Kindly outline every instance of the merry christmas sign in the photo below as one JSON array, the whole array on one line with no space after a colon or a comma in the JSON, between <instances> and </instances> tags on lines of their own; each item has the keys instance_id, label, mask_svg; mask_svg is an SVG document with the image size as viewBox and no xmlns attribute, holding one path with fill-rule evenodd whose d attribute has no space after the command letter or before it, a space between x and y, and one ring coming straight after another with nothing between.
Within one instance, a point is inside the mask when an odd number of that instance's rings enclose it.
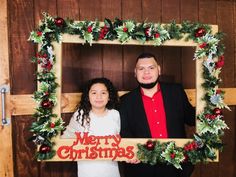
<instances>
[{"instance_id":1,"label":"merry christmas sign","mask_svg":"<svg viewBox=\"0 0 236 177\"><path fill-rule=\"evenodd\" d=\"M76 132L76 139L73 141L69 141L73 143L72 144L59 146L57 150L57 155L59 159L64 160L75 161L83 159L89 160L102 159L109 159L113 160L124 159L130 159L134 158L135 154L134 150L134 146L130 145L125 145L125 146L121 144L121 139L120 135L115 135L99 136L89 135L87 132L85 133Z\"/></svg>"}]
</instances>

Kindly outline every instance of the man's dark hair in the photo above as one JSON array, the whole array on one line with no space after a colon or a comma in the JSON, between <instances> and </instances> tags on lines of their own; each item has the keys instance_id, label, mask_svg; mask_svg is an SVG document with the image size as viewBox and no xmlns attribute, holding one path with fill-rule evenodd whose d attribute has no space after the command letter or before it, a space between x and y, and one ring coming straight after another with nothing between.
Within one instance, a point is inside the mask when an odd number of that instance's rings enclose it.
<instances>
[{"instance_id":1,"label":"man's dark hair","mask_svg":"<svg viewBox=\"0 0 236 177\"><path fill-rule=\"evenodd\" d=\"M158 63L158 61L155 55L147 52L145 52L141 54L137 57L136 62L137 63L139 59L148 58L154 58L157 63Z\"/></svg>"}]
</instances>

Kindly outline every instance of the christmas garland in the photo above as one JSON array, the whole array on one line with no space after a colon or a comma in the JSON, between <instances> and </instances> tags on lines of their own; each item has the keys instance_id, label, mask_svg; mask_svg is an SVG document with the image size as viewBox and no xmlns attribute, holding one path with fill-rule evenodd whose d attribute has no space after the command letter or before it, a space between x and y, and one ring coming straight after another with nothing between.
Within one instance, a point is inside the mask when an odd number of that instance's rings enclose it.
<instances>
[{"instance_id":1,"label":"christmas garland","mask_svg":"<svg viewBox=\"0 0 236 177\"><path fill-rule=\"evenodd\" d=\"M148 41L152 41L154 46L162 45L165 41L173 39L180 40L178 39L192 40L197 43L198 47L194 54L195 59L205 58L202 64L204 82L202 85L205 91L205 95L202 99L207 103L204 109L197 117L197 130L198 134L195 134L193 140L182 147L177 147L174 142L161 143L158 141L147 140L146 144L138 144L138 149L137 156L142 162L151 164L162 163L172 164L177 168L181 168L182 163L189 162L195 164L199 162L207 162L209 159L214 160L216 157L215 150L222 150L223 145L221 138L224 129L228 128L223 118L222 111L223 108L230 109L223 103L224 93L217 88L221 80L219 76L221 69L224 64L224 46L219 42L222 38L222 33L213 34L210 26L205 24L197 23L193 23L185 21L178 25L173 21L169 24L164 25L153 23L137 23L131 20L121 20L117 18L112 22L108 19L104 19L104 24L101 24L97 21L82 21L78 22L68 19L65 20L59 17L54 18L43 12L43 18L41 23L38 28L30 33L29 41L40 44L40 50L32 60L33 62L37 63L40 69L37 73L37 80L40 84L40 88L34 94L34 99L38 102L38 106L34 115L36 121L32 123L30 130L34 134L30 139L39 146L36 156L39 160L51 159L55 154L53 138L59 134L64 128L62 119L57 117L52 111L57 102L55 92L58 85L55 80L55 74L53 71L53 65L56 61L52 44L53 41L61 42L63 32L64 33L77 35L87 43L91 44L95 41L104 40L119 40L123 45L130 40L139 40L141 45Z\"/></svg>"}]
</instances>

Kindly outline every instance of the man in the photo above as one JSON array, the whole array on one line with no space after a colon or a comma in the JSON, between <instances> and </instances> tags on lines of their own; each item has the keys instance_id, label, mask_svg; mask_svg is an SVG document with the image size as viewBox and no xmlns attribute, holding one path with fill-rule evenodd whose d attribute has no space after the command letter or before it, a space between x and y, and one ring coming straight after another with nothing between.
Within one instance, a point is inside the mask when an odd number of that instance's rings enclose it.
<instances>
[{"instance_id":1,"label":"man","mask_svg":"<svg viewBox=\"0 0 236 177\"><path fill-rule=\"evenodd\" d=\"M161 71L160 65L159 65L155 56L149 53L143 53L137 58L135 70L134 71L139 87L125 95L121 99L120 111L121 119L121 136L125 138L186 138L185 129L185 123L192 126L195 125L195 110L188 101L187 97L184 90L180 84L170 84L158 82ZM148 164L139 163L137 164L128 163L124 165L124 171L125 177L189 177L193 171L193 167L190 163L183 166L183 170L177 170L174 166L162 164L157 164L153 166Z\"/></svg>"}]
</instances>

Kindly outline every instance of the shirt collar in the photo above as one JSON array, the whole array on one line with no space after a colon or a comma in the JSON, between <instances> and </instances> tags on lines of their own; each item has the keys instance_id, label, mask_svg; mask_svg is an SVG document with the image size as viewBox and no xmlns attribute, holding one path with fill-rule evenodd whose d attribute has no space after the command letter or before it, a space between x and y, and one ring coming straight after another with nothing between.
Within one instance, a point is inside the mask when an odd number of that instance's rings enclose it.
<instances>
[{"instance_id":1,"label":"shirt collar","mask_svg":"<svg viewBox=\"0 0 236 177\"><path fill-rule=\"evenodd\" d=\"M153 96L156 95L160 90L161 92L160 88L160 84L158 83L157 83L157 90L153 95ZM140 87L140 91L142 96L146 96L144 93L143 88Z\"/></svg>"}]
</instances>

